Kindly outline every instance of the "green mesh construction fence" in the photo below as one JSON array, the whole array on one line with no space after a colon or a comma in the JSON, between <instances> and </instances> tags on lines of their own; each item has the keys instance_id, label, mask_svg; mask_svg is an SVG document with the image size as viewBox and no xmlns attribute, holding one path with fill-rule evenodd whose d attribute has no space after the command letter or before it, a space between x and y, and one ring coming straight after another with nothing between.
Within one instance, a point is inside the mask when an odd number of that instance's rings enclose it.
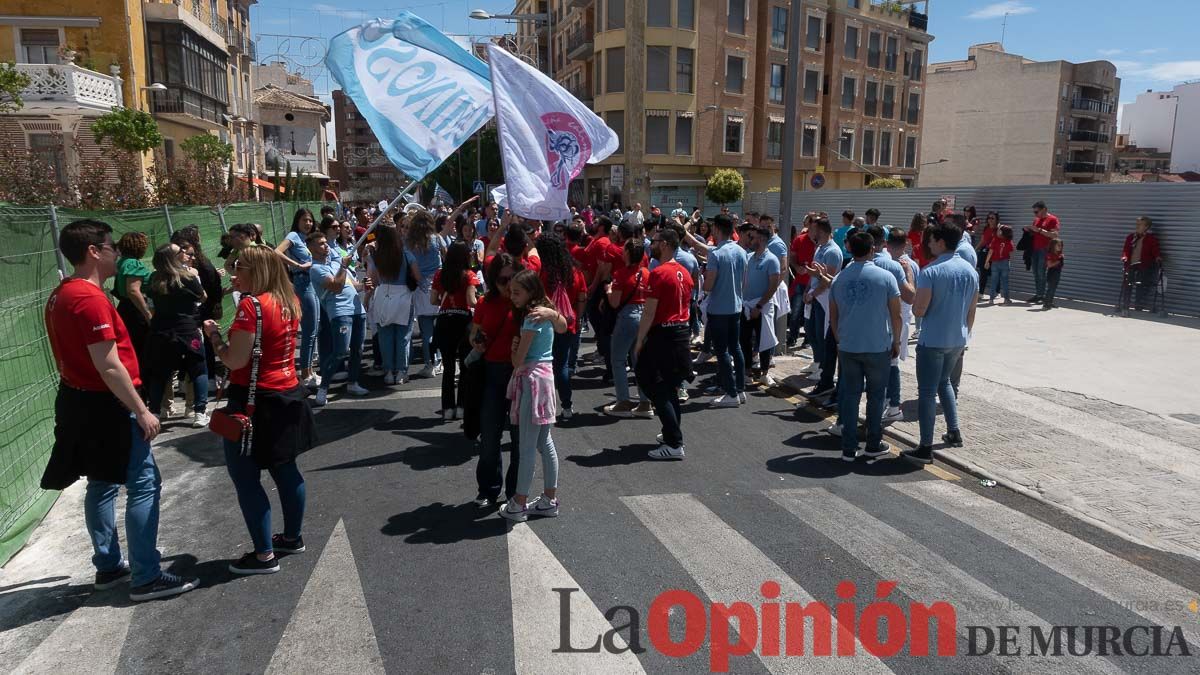
<instances>
[{"instance_id":1,"label":"green mesh construction fence","mask_svg":"<svg viewBox=\"0 0 1200 675\"><path fill-rule=\"evenodd\" d=\"M46 300L64 274L72 270L56 256L56 229L80 218L94 218L108 223L114 228L114 241L127 231L145 232L151 240L151 249L168 241L171 232L193 224L199 228L204 252L219 269L222 261L216 258L223 229L236 223L256 223L262 225L266 242L278 243L290 229L293 212L302 205L318 213L321 204L269 203L227 204L222 211L207 207L167 207L122 211L91 211L0 205L0 234L7 243L0 258L0 566L19 550L58 496L56 492L41 491L39 483L53 443L53 403L59 379L44 330L43 312ZM227 321L233 316L229 298L223 315Z\"/></svg>"}]
</instances>

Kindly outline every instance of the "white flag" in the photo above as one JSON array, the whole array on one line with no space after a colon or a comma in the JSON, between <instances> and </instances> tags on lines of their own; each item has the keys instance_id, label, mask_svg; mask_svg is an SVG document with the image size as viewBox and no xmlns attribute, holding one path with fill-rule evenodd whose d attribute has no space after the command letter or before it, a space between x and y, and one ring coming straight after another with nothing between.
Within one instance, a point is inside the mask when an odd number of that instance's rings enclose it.
<instances>
[{"instance_id":1,"label":"white flag","mask_svg":"<svg viewBox=\"0 0 1200 675\"><path fill-rule=\"evenodd\" d=\"M618 137L602 120L571 94L545 75L494 44L488 44L487 50L503 165L508 208L517 215L536 220L558 220L571 218L566 196L570 182L581 173L586 163L597 163L615 152L618 146Z\"/></svg>"}]
</instances>

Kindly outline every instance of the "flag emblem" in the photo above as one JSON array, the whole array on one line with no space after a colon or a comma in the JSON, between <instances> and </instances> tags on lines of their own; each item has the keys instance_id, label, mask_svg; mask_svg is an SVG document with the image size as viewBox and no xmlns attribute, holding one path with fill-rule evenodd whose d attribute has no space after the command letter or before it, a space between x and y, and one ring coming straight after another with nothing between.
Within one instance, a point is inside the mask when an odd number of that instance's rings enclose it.
<instances>
[{"instance_id":1,"label":"flag emblem","mask_svg":"<svg viewBox=\"0 0 1200 675\"><path fill-rule=\"evenodd\" d=\"M551 185L558 189L565 189L574 178L579 174L591 153L591 142L581 123L573 116L565 112L549 112L540 117L546 128L547 154L547 164L551 169Z\"/></svg>"}]
</instances>

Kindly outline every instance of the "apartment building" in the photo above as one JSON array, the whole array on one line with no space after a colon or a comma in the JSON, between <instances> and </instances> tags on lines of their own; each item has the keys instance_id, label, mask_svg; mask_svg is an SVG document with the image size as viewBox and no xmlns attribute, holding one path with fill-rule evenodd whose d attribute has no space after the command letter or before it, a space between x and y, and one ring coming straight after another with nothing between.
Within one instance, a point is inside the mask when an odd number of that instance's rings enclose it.
<instances>
[{"instance_id":1,"label":"apartment building","mask_svg":"<svg viewBox=\"0 0 1200 675\"><path fill-rule=\"evenodd\" d=\"M922 170L921 185L927 187L966 185L1022 185L1106 182L1112 170L1120 80L1111 61L1094 61L1076 64L1060 60L1039 62L1005 52L999 42L971 46L966 60L930 64L922 153L928 165Z\"/></svg>"},{"instance_id":2,"label":"apartment building","mask_svg":"<svg viewBox=\"0 0 1200 675\"><path fill-rule=\"evenodd\" d=\"M254 114L250 65L256 57L255 43L250 39L249 8L256 0L6 0L0 18L0 60L15 61L17 69L31 77L31 84L22 94L26 104L20 111L0 117L0 135L10 147L29 148L43 155L58 171L61 182L78 170L79 164L100 158L107 149L97 145L89 127L92 119L120 106L151 112L165 139L162 155L173 160L180 142L203 132L217 135L234 146L233 168L240 176L253 177L255 167Z\"/></svg>"},{"instance_id":3,"label":"apartment building","mask_svg":"<svg viewBox=\"0 0 1200 675\"><path fill-rule=\"evenodd\" d=\"M1170 91L1149 91L1139 94L1134 102L1124 105L1120 125L1120 133L1128 135L1129 144L1143 148L1152 147L1169 154L1171 173L1200 172L1200 126L1195 122L1200 116L1200 80L1177 85Z\"/></svg>"},{"instance_id":4,"label":"apartment building","mask_svg":"<svg viewBox=\"0 0 1200 675\"><path fill-rule=\"evenodd\" d=\"M332 91L333 105L333 116L335 128L337 165L332 177L341 187L340 195L343 202L377 202L382 199L392 200L409 181L387 158L366 120L358 111L353 101L340 88Z\"/></svg>"},{"instance_id":5,"label":"apartment building","mask_svg":"<svg viewBox=\"0 0 1200 675\"><path fill-rule=\"evenodd\" d=\"M556 80L591 106L622 140L619 151L600 165L588 166L569 194L574 201L701 205L706 178L719 168L737 168L746 178L748 192L780 188L790 1L778 0L550 0L554 39L548 46ZM802 4L800 78L793 183L798 190L860 188L878 175L916 181L924 107L924 77L928 43L927 16L911 6L865 0L807 0ZM517 4L517 12L530 9L528 2Z\"/></svg>"}]
</instances>

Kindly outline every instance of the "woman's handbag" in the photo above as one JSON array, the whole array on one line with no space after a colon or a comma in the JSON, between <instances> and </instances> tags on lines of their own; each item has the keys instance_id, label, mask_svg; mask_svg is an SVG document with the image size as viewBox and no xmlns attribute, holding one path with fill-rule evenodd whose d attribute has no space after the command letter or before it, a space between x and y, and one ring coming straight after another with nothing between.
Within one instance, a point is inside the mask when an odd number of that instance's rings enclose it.
<instances>
[{"instance_id":1,"label":"woman's handbag","mask_svg":"<svg viewBox=\"0 0 1200 675\"><path fill-rule=\"evenodd\" d=\"M256 323L255 335L252 351L252 362L247 401L244 412L235 411L228 406L214 410L210 419L209 430L231 442L240 443L242 456L250 456L253 444L253 426L252 417L255 407L255 398L259 364L261 355L262 315L261 305L255 296L248 295L255 309Z\"/></svg>"}]
</instances>

